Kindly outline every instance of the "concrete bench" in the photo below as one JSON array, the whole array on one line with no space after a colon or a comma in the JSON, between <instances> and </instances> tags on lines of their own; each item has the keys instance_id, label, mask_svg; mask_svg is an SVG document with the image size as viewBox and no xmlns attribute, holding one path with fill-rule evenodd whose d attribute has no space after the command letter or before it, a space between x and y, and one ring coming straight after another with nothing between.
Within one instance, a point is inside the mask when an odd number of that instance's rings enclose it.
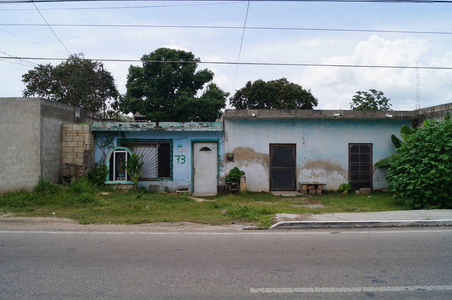
<instances>
[{"instance_id":1,"label":"concrete bench","mask_svg":"<svg viewBox=\"0 0 452 300\"><path fill-rule=\"evenodd\" d=\"M325 183L311 182L299 182L299 189L300 193L307 195L323 194L322 193L323 186L327 185Z\"/></svg>"}]
</instances>

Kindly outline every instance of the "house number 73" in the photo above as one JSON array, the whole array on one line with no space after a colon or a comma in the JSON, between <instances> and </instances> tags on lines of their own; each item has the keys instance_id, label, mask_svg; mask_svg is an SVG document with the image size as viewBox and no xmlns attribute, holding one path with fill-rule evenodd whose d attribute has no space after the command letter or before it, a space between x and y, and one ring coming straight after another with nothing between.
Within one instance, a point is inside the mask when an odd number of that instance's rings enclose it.
<instances>
[{"instance_id":1,"label":"house number 73","mask_svg":"<svg viewBox=\"0 0 452 300\"><path fill-rule=\"evenodd\" d=\"M185 155L175 155L177 162L177 164L185 164L186 160L186 159Z\"/></svg>"}]
</instances>

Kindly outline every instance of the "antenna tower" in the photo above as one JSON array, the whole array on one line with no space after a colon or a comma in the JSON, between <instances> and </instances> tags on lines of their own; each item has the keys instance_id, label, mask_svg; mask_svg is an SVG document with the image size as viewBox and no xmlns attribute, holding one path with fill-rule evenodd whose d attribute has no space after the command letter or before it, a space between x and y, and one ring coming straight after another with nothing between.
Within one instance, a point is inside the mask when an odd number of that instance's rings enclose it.
<instances>
[{"instance_id":1,"label":"antenna tower","mask_svg":"<svg viewBox=\"0 0 452 300\"><path fill-rule=\"evenodd\" d=\"M421 98L420 89L420 71L419 66L420 64L418 60L416 63L416 101L415 108L416 110L420 109L420 96Z\"/></svg>"}]
</instances>

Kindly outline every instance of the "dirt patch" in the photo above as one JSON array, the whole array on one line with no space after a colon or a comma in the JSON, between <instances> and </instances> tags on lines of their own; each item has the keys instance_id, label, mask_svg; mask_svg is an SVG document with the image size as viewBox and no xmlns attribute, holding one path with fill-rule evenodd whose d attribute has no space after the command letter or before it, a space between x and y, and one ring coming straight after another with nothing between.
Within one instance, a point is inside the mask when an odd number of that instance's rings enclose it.
<instances>
[{"instance_id":1,"label":"dirt patch","mask_svg":"<svg viewBox=\"0 0 452 300\"><path fill-rule=\"evenodd\" d=\"M240 231L251 224L238 224L210 225L186 222L166 223L150 223L133 225L119 224L80 224L72 220L68 219L52 217L34 217L30 218L22 217L14 217L10 215L0 215L0 230L23 231L72 231L95 232L143 232L166 231Z\"/></svg>"}]
</instances>

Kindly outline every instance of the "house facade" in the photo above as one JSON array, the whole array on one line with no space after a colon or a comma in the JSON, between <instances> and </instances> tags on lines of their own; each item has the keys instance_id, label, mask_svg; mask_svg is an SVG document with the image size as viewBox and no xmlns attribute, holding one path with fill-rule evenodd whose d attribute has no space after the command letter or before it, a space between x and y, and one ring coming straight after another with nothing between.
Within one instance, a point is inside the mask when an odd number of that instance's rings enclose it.
<instances>
[{"instance_id":1,"label":"house facade","mask_svg":"<svg viewBox=\"0 0 452 300\"><path fill-rule=\"evenodd\" d=\"M160 191L169 190L174 191L178 190L191 192L197 195L209 195L216 194L219 177L223 171L220 159L223 155L223 130L222 123L215 122L201 123L188 123L162 122L158 124L151 122L130 123L96 122L91 125L91 130L94 136L96 145L96 163L106 163L109 171L106 183L118 186L125 185L130 185L131 181L125 169L125 165L127 160L134 151L141 157L144 164L140 175L139 186Z\"/></svg>"},{"instance_id":2,"label":"house facade","mask_svg":"<svg viewBox=\"0 0 452 300\"><path fill-rule=\"evenodd\" d=\"M91 126L96 145L95 159L97 163L105 163L110 171L105 183L119 186L132 184L124 168L126 159L134 152L143 158L144 164L139 182L140 186L161 191L186 191L199 195L211 195L217 193L217 186L225 185L225 176L236 166L246 173L246 190L257 192L280 191L295 191L300 189L300 184L319 183L327 190L337 190L342 183L350 183L353 189L368 188L375 190L387 188L386 169L373 167L376 162L391 155L395 149L390 138L392 134L400 137L400 128L405 125L412 127L419 126L426 113L435 114L439 120L452 106L448 104L440 107L411 111L389 111L311 110L225 110L222 122L198 123L164 123L143 122L131 123L95 122Z\"/></svg>"},{"instance_id":3,"label":"house facade","mask_svg":"<svg viewBox=\"0 0 452 300\"><path fill-rule=\"evenodd\" d=\"M373 167L375 163L393 153L394 147L390 139L391 134L398 136L403 125L411 126L416 117L415 111L394 111L388 112L370 111L280 110L226 110L224 116L224 146L226 155L233 158L225 162L225 173L236 166L245 172L248 191L294 191L299 189L299 183L323 183L326 190L337 190L342 183L350 183L354 189L364 188L383 189L388 187L385 177L385 170Z\"/></svg>"}]
</instances>

